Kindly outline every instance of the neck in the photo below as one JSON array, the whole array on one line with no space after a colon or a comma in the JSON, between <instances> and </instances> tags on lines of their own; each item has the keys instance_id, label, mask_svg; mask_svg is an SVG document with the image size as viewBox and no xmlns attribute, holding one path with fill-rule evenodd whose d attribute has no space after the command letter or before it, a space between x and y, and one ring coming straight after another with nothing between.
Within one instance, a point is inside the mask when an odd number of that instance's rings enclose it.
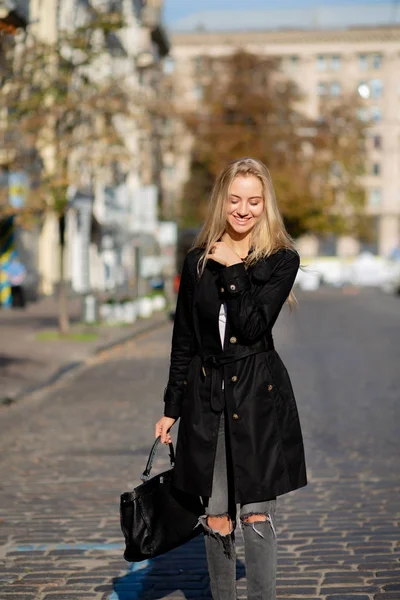
<instances>
[{"instance_id":1,"label":"neck","mask_svg":"<svg viewBox=\"0 0 400 600\"><path fill-rule=\"evenodd\" d=\"M238 254L241 258L245 258L248 254L251 246L250 241L250 233L241 236L235 232L225 231L221 238L224 242Z\"/></svg>"}]
</instances>

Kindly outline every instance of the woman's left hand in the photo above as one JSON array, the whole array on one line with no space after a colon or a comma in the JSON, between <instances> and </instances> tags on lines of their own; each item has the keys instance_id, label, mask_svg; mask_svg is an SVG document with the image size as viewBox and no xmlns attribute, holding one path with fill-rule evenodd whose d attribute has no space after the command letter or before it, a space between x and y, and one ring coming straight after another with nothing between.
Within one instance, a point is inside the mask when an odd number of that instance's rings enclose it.
<instances>
[{"instance_id":1,"label":"woman's left hand","mask_svg":"<svg viewBox=\"0 0 400 600\"><path fill-rule=\"evenodd\" d=\"M209 254L205 256L207 259L211 259L225 266L229 266L243 262L238 254L224 242L221 242L216 242L212 247Z\"/></svg>"}]
</instances>

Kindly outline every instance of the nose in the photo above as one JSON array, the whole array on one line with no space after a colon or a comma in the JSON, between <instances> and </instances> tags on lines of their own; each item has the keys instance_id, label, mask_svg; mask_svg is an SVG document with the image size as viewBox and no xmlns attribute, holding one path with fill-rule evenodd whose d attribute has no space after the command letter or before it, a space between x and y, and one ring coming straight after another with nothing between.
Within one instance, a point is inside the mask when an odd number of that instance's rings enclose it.
<instances>
[{"instance_id":1,"label":"nose","mask_svg":"<svg viewBox=\"0 0 400 600\"><path fill-rule=\"evenodd\" d=\"M248 206L247 203L242 203L239 208L238 206L237 212L238 216L243 217L247 216L249 212Z\"/></svg>"}]
</instances>

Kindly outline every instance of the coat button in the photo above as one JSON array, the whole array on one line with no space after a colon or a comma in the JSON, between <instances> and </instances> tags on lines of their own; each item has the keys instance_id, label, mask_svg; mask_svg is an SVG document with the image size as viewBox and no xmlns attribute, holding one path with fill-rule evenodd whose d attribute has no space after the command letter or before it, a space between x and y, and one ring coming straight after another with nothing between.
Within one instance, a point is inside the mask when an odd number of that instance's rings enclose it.
<instances>
[{"instance_id":1,"label":"coat button","mask_svg":"<svg viewBox=\"0 0 400 600\"><path fill-rule=\"evenodd\" d=\"M233 336L230 338L230 343L235 344L237 342L237 338Z\"/></svg>"},{"instance_id":2,"label":"coat button","mask_svg":"<svg viewBox=\"0 0 400 600\"><path fill-rule=\"evenodd\" d=\"M230 290L234 291L235 289L236 291L236 285L234 284L230 284Z\"/></svg>"},{"instance_id":3,"label":"coat button","mask_svg":"<svg viewBox=\"0 0 400 600\"><path fill-rule=\"evenodd\" d=\"M234 420L238 420L239 419L239 415L237 413L233 413L233 418Z\"/></svg>"},{"instance_id":4,"label":"coat button","mask_svg":"<svg viewBox=\"0 0 400 600\"><path fill-rule=\"evenodd\" d=\"M225 291L223 287L221 287L220 290L221 293L225 293L223 292Z\"/></svg>"},{"instance_id":5,"label":"coat button","mask_svg":"<svg viewBox=\"0 0 400 600\"><path fill-rule=\"evenodd\" d=\"M187 381L185 380L183 381L184 385L187 385Z\"/></svg>"},{"instance_id":6,"label":"coat button","mask_svg":"<svg viewBox=\"0 0 400 600\"><path fill-rule=\"evenodd\" d=\"M236 382L238 378L237 377L235 374L234 376L232 376L231 380L234 382Z\"/></svg>"},{"instance_id":7,"label":"coat button","mask_svg":"<svg viewBox=\"0 0 400 600\"><path fill-rule=\"evenodd\" d=\"M273 388L273 385L271 384L268 385L268 389L270 392Z\"/></svg>"}]
</instances>

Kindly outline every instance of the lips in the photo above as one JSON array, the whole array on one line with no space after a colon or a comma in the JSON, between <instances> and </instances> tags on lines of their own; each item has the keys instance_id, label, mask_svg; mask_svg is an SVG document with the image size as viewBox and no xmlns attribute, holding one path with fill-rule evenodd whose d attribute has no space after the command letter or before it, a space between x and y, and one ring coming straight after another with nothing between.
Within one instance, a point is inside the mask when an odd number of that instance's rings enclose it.
<instances>
[{"instance_id":1,"label":"lips","mask_svg":"<svg viewBox=\"0 0 400 600\"><path fill-rule=\"evenodd\" d=\"M250 218L239 218L235 216L234 217L235 220L238 224L243 225L247 224L250 220Z\"/></svg>"}]
</instances>

